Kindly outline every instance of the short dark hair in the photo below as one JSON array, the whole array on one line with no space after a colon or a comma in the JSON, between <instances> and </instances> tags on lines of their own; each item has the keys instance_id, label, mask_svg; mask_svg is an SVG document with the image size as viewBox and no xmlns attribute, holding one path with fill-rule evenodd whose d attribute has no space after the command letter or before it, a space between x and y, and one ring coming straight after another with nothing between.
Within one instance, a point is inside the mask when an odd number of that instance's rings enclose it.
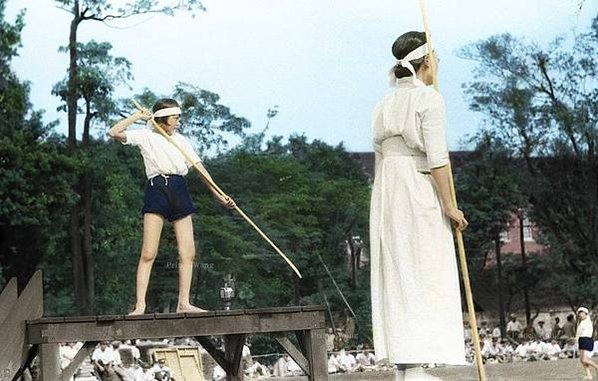
<instances>
[{"instance_id":1,"label":"short dark hair","mask_svg":"<svg viewBox=\"0 0 598 381\"><path fill-rule=\"evenodd\" d=\"M176 100L169 98L163 98L156 101L152 108L152 112L154 113L159 110L172 107L180 107L180 106ZM155 118L155 121L160 124L163 124L167 122L168 116L164 116L166 117L159 117Z\"/></svg>"},{"instance_id":2,"label":"short dark hair","mask_svg":"<svg viewBox=\"0 0 598 381\"><path fill-rule=\"evenodd\" d=\"M426 35L424 32L410 31L398 37L392 45L392 53L395 58L400 59L404 58L409 53L427 42ZM396 78L401 78L411 76L412 74L408 69L397 64L394 68L394 74ZM410 61L416 72L417 72L424 61L425 57L424 57Z\"/></svg>"}]
</instances>

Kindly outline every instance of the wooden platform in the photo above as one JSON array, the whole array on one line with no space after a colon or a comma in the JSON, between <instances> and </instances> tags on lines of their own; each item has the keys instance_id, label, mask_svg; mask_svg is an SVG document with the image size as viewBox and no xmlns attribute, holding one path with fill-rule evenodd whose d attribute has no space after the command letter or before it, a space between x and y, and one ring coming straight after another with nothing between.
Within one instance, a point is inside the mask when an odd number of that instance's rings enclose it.
<instances>
[{"instance_id":1,"label":"wooden platform","mask_svg":"<svg viewBox=\"0 0 598 381\"><path fill-rule=\"evenodd\" d=\"M42 274L37 272L21 295L16 296L16 280L11 280L0 297L0 325L10 333L10 340L3 340L0 349L0 369L5 369L4 379L11 380L29 366L34 356L38 355L42 381L69 380L84 359L90 355L99 341L188 337L195 337L203 347L227 373L227 380L240 381L244 378L241 366L242 349L248 335L271 335L303 370L310 381L328 380L325 338L325 307L320 305L217 311L196 314L180 313L147 314L134 316L115 315L61 317L43 317ZM60 343L77 341L85 343L69 366L65 370L60 370L59 351ZM209 336L223 336L224 349L217 348Z\"/></svg>"},{"instance_id":2,"label":"wooden platform","mask_svg":"<svg viewBox=\"0 0 598 381\"><path fill-rule=\"evenodd\" d=\"M255 334L302 330L325 329L324 306L299 306L289 307L219 311L196 314L183 314L173 313L149 314L133 316L121 315L80 316L76 317L49 317L27 321L27 336L29 344L42 344L81 341L124 340L132 338L142 339L240 334Z\"/></svg>"}]
</instances>

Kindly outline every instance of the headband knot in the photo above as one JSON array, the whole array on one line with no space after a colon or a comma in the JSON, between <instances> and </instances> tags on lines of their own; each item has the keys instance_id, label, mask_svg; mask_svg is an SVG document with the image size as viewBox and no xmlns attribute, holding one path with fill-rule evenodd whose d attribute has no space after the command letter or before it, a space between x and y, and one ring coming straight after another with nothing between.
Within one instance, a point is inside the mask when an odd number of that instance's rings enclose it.
<instances>
[{"instance_id":1,"label":"headband knot","mask_svg":"<svg viewBox=\"0 0 598 381\"><path fill-rule=\"evenodd\" d=\"M414 68L410 61L416 60L425 56L429 53L427 43L424 44L415 49L410 52L404 57L402 59L398 59L395 65L391 70L389 74L390 76L390 84L395 86L397 78L394 75L394 67L399 65L407 69L411 72L413 79L414 84L417 76Z\"/></svg>"}]
</instances>

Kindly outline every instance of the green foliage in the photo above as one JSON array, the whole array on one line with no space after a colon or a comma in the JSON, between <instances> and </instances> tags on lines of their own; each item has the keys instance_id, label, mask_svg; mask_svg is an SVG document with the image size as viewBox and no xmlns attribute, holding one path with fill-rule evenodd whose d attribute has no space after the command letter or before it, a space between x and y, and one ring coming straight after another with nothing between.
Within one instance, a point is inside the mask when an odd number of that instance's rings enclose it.
<instances>
[{"instance_id":1,"label":"green foliage","mask_svg":"<svg viewBox=\"0 0 598 381\"><path fill-rule=\"evenodd\" d=\"M84 109L80 109L78 113L86 113L107 123L117 107L116 102L111 98L116 87L127 84L133 77L131 73L131 64L125 57L114 57L110 54L112 47L111 43L91 41L77 44L78 64L77 76L76 80L78 97L84 100ZM64 102L57 110L66 111L66 104L68 92L68 76L54 86L52 93L58 96ZM68 47L60 47L60 52L68 52Z\"/></svg>"},{"instance_id":2,"label":"green foliage","mask_svg":"<svg viewBox=\"0 0 598 381\"><path fill-rule=\"evenodd\" d=\"M598 299L586 290L586 285L595 285L598 274L598 195L598 148L598 90L596 78L598 63L595 59L598 42L598 16L589 31L576 36L572 44L559 37L546 49L507 34L496 36L462 49L462 55L477 62L474 81L465 86L473 110L481 112L487 117L485 130L503 144L513 158L517 159L519 183L532 206L531 218L540 226L543 243L548 244L550 255L545 261L555 267L546 268L544 275L551 280L562 298L573 306L583 300L596 304Z\"/></svg>"}]
</instances>

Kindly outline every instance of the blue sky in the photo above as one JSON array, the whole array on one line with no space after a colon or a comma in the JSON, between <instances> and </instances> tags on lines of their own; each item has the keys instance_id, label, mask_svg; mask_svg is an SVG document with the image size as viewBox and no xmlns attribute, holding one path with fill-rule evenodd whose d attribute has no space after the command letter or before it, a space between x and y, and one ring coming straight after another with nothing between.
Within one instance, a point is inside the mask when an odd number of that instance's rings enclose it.
<instances>
[{"instance_id":1,"label":"blue sky","mask_svg":"<svg viewBox=\"0 0 598 381\"><path fill-rule=\"evenodd\" d=\"M278 104L280 112L270 125L269 134L288 136L292 133L305 133L309 139L320 139L332 144L343 142L350 151L371 151L369 122L373 106L388 90L386 74L393 61L389 48L396 37L407 30L423 30L417 1L299 0L205 0L206 12L198 13L194 18L187 14L142 16L106 25L94 22L85 22L80 26L79 41L94 40L112 42L114 55L124 56L132 62L135 79L130 83L132 90L120 88L117 95L129 96L145 87L162 94L169 94L177 81L184 81L217 93L233 112L250 120L256 133L265 126L267 109ZM598 12L598 1L589 0L578 10L579 0L504 0L499 2L464 0L427 0L428 15L435 46L441 59L439 76L440 88L446 100L448 121L447 132L451 149L459 149L459 140L477 130L482 117L469 111L460 86L470 79L471 62L458 58L454 51L465 45L505 31L544 45L558 35L570 36L587 31L592 19ZM68 42L69 14L57 8L52 0L8 0L7 17L12 20L19 9L27 8L22 49L12 65L20 77L31 82L31 99L35 107L45 109L47 122L59 118L62 122L59 131L66 132L65 115L55 111L59 101L50 94L53 84L64 77L68 62L66 54L58 53L57 49Z\"/></svg>"}]
</instances>

